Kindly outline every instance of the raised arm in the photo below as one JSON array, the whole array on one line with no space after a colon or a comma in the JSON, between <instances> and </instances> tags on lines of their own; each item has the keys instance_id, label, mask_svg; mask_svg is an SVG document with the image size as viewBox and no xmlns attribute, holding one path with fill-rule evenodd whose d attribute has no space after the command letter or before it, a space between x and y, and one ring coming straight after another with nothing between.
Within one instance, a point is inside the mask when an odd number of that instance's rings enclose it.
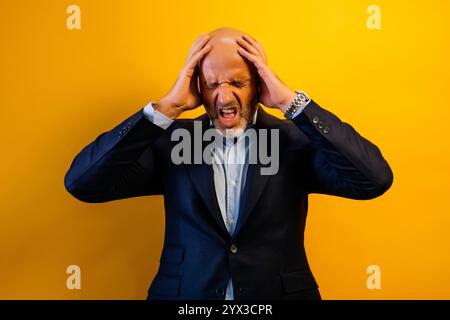
<instances>
[{"instance_id":1,"label":"raised arm","mask_svg":"<svg viewBox=\"0 0 450 320\"><path fill-rule=\"evenodd\" d=\"M308 192L322 193L357 199L371 199L384 193L391 185L393 181L393 175L391 169L378 148L372 143L360 135L348 124L343 122L333 114L317 105L314 101L301 99L302 102L297 111L292 110L293 120L297 127L306 134L310 141L308 152ZM257 69L261 84L260 102L268 107L280 109L284 114L297 95L284 84L268 66L263 47L257 40L245 34L243 37L237 40L240 46L238 50L242 57L250 61Z\"/></svg>"},{"instance_id":2,"label":"raised arm","mask_svg":"<svg viewBox=\"0 0 450 320\"><path fill-rule=\"evenodd\" d=\"M350 125L340 120L337 116L321 107L311 100L301 114L293 118L293 122L309 137L308 160L308 168L307 191L311 193L321 193L356 199L371 199L381 195L390 187L393 181L393 172L377 146L362 136Z\"/></svg>"},{"instance_id":3,"label":"raised arm","mask_svg":"<svg viewBox=\"0 0 450 320\"><path fill-rule=\"evenodd\" d=\"M209 35L203 33L194 42L190 50L184 66L170 92L157 102L140 110L111 130L100 135L77 155L65 176L64 183L68 192L81 201L95 203L146 195L162 194L163 190L162 179L162 171L155 154L154 142L161 136L174 119L178 117L183 111L196 108L203 103L197 88L198 72L198 63L211 48L208 44Z\"/></svg>"},{"instance_id":4,"label":"raised arm","mask_svg":"<svg viewBox=\"0 0 450 320\"><path fill-rule=\"evenodd\" d=\"M156 139L162 135L164 130L146 119L142 109L108 132L104 132L80 151L73 161L64 179L64 183L68 192L81 201L93 203L100 202L105 202L118 199L147 195L162 194L162 185L155 159L154 151L152 145Z\"/></svg>"}]
</instances>

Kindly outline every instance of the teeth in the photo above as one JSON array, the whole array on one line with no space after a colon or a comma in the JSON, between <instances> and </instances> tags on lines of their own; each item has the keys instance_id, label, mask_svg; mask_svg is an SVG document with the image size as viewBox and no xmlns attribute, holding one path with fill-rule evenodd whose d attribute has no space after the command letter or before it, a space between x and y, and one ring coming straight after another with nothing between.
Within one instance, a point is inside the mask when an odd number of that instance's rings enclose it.
<instances>
[{"instance_id":1,"label":"teeth","mask_svg":"<svg viewBox=\"0 0 450 320\"><path fill-rule=\"evenodd\" d=\"M237 111L238 110L234 107L227 107L225 108L220 108L219 110L220 112L225 114L236 113Z\"/></svg>"}]
</instances>

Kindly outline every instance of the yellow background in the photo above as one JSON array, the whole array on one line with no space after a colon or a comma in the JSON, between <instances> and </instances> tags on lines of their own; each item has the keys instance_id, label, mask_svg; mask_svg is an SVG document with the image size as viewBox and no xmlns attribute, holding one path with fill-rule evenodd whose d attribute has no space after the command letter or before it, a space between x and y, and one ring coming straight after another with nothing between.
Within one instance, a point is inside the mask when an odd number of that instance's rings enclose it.
<instances>
[{"instance_id":1,"label":"yellow background","mask_svg":"<svg viewBox=\"0 0 450 320\"><path fill-rule=\"evenodd\" d=\"M413 1L361 0L331 1L206 1L20 0L1 1L0 14L1 51L0 56L1 155L0 160L0 298L125 299L143 299L157 269L163 239L164 221L162 197L145 197L100 204L80 203L64 190L63 177L76 153L101 133L110 129L150 101L159 99L169 90L182 67L192 42L201 32L224 26L238 27L258 39L265 47L270 67L293 89L303 89L320 104L354 126L360 133L378 145L394 171L394 185L384 196L370 201L359 201L320 195L312 195L306 232L306 246L311 266L324 299L450 299L449 137L450 2L445 0ZM72 264L81 266L81 290L67 290L66 285L66 267ZM381 267L381 290L369 290L366 286L366 267L373 264ZM382 30L368 30L366 8L373 3L381 7ZM66 9L72 3L81 7L81 30L68 30ZM197 110L186 116L200 114Z\"/></svg>"}]
</instances>

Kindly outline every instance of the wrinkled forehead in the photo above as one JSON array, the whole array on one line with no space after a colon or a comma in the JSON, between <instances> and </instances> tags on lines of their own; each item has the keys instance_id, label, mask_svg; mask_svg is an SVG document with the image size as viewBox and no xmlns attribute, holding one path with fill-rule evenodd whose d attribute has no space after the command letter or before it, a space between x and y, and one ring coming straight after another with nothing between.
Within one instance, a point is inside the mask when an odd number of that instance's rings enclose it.
<instances>
[{"instance_id":1,"label":"wrinkled forehead","mask_svg":"<svg viewBox=\"0 0 450 320\"><path fill-rule=\"evenodd\" d=\"M200 77L209 82L215 81L219 82L224 81L230 81L238 79L244 80L252 77L252 67L249 62L240 55L237 50L241 47L236 42L236 38L234 37L219 38L219 39L212 37L209 43L212 47L210 50L200 63Z\"/></svg>"}]
</instances>

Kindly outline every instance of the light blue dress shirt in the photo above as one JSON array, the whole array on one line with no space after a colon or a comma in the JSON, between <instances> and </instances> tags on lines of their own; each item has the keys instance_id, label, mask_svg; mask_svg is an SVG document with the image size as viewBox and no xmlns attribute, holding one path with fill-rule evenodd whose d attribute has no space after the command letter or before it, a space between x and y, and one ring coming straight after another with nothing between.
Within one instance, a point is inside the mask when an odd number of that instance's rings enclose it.
<instances>
[{"instance_id":1,"label":"light blue dress shirt","mask_svg":"<svg viewBox=\"0 0 450 320\"><path fill-rule=\"evenodd\" d=\"M235 141L231 138L224 138L224 148L215 148L212 160L215 190L219 206L225 225L231 236L234 232L239 214L240 200L244 189L248 165L248 161L246 161L251 144L245 142L250 140L243 137L246 135L240 135ZM175 121L167 117L153 108L151 101L143 110L145 116L149 121L162 128L166 129ZM234 296L232 279L230 278L226 289L225 300L234 300ZM294 117L300 114L309 102L309 101L295 113ZM253 121L250 125L256 122L257 112L255 113ZM245 154L237 151L245 150Z\"/></svg>"}]
</instances>

